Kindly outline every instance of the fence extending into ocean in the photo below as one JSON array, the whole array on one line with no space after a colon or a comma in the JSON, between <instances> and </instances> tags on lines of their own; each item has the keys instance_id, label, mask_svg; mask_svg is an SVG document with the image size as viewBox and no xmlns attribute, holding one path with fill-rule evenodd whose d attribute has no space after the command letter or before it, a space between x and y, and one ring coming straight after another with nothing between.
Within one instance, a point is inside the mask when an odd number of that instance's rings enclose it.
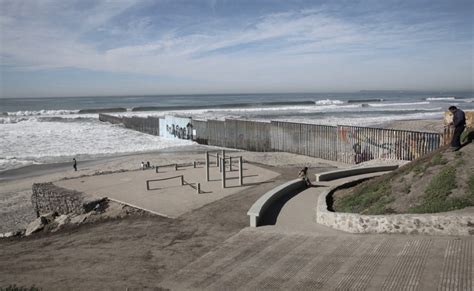
<instances>
[{"instance_id":1,"label":"fence extending into ocean","mask_svg":"<svg viewBox=\"0 0 474 291\"><path fill-rule=\"evenodd\" d=\"M156 117L119 117L107 114L99 114L99 120L116 124L122 124L127 128L150 134L171 138L192 139L200 144L262 152L277 151L292 153L351 164L355 164L374 159L384 159L413 160L437 149L443 144L442 134L438 133L338 125L332 126L276 121L267 122L231 119L219 120L197 120L187 117L174 116Z\"/></svg>"}]
</instances>

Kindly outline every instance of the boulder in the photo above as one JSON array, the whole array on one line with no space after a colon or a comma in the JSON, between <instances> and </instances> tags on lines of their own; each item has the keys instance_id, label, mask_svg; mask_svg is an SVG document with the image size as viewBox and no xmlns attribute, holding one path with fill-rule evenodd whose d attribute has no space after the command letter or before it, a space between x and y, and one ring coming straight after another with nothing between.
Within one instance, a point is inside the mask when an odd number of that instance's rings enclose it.
<instances>
[{"instance_id":1,"label":"boulder","mask_svg":"<svg viewBox=\"0 0 474 291\"><path fill-rule=\"evenodd\" d=\"M3 234L4 238L12 237L14 234L13 232L7 232Z\"/></svg>"},{"instance_id":2,"label":"boulder","mask_svg":"<svg viewBox=\"0 0 474 291\"><path fill-rule=\"evenodd\" d=\"M47 219L43 217L39 217L28 225L27 228L25 232L25 236L27 236L31 235L31 234L43 229L47 222Z\"/></svg>"},{"instance_id":3,"label":"boulder","mask_svg":"<svg viewBox=\"0 0 474 291\"><path fill-rule=\"evenodd\" d=\"M91 212L83 214L82 214L75 216L71 217L70 222L72 224L79 224L85 221L91 214Z\"/></svg>"},{"instance_id":4,"label":"boulder","mask_svg":"<svg viewBox=\"0 0 474 291\"><path fill-rule=\"evenodd\" d=\"M70 219L71 218L67 215L64 215L64 214L57 217L56 218L52 224L51 232L55 232L62 228L65 224L69 223Z\"/></svg>"}]
</instances>

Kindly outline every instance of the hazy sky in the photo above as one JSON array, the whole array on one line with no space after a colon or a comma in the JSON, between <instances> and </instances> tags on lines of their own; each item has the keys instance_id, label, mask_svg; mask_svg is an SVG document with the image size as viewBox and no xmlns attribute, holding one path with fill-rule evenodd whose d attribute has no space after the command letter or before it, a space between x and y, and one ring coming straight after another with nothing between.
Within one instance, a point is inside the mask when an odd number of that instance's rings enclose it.
<instances>
[{"instance_id":1,"label":"hazy sky","mask_svg":"<svg viewBox=\"0 0 474 291\"><path fill-rule=\"evenodd\" d=\"M473 30L474 0L455 0L359 1L225 0L204 1L190 0L101 1L97 0L59 1L39 0L0 0L0 73L1 97L151 94L284 92L339 92L369 89L446 90L473 90Z\"/></svg>"}]
</instances>

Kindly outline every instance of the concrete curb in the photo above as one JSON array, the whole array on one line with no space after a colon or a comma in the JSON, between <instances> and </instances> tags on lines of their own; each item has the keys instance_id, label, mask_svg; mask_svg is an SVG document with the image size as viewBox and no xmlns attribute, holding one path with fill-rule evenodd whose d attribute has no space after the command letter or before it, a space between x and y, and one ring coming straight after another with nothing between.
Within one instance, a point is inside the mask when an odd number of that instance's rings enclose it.
<instances>
[{"instance_id":1,"label":"concrete curb","mask_svg":"<svg viewBox=\"0 0 474 291\"><path fill-rule=\"evenodd\" d=\"M405 214L383 215L363 215L351 213L346 213L332 212L328 210L327 199L336 189L352 183L356 180L340 185L332 187L320 194L316 210L316 222L323 225L339 230L351 233L407 234L447 235L470 236L474 236L474 216L466 215L458 215L448 212L432 214Z\"/></svg>"},{"instance_id":2,"label":"concrete curb","mask_svg":"<svg viewBox=\"0 0 474 291\"><path fill-rule=\"evenodd\" d=\"M324 181L328 181L347 177L365 174L377 172L391 171L396 169L400 166L396 165L389 165L387 166L374 166L364 167L345 169L336 170L317 174L315 174L317 182Z\"/></svg>"},{"instance_id":3,"label":"concrete curb","mask_svg":"<svg viewBox=\"0 0 474 291\"><path fill-rule=\"evenodd\" d=\"M271 205L273 203L281 197L288 195L295 192L295 191L299 191L306 187L304 180L300 179L296 179L285 183L267 192L256 201L251 207L247 213L250 217L250 227L257 227L259 224L259 220L263 214Z\"/></svg>"}]
</instances>

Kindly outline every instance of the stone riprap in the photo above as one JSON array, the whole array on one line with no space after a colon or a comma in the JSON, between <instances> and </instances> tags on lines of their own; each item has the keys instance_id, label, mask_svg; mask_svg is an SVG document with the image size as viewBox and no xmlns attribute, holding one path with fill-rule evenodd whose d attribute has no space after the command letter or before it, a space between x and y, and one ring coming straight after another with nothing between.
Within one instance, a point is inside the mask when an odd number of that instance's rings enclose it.
<instances>
[{"instance_id":1,"label":"stone riprap","mask_svg":"<svg viewBox=\"0 0 474 291\"><path fill-rule=\"evenodd\" d=\"M57 186L50 182L51 183L35 183L32 187L33 193L31 197L33 207L38 215L53 212L60 214L77 213L81 213L90 211L98 204L106 198L100 198L89 196L81 192L67 189Z\"/></svg>"},{"instance_id":2,"label":"stone riprap","mask_svg":"<svg viewBox=\"0 0 474 291\"><path fill-rule=\"evenodd\" d=\"M369 215L363 215L351 213L347 213L333 212L328 210L327 199L335 190L342 186L332 187L325 191L319 196L316 211L316 221L320 224L351 233L388 233L411 234L444 235L454 235L465 236L474 235L474 216L466 214L464 215L454 213L418 214Z\"/></svg>"}]
</instances>

